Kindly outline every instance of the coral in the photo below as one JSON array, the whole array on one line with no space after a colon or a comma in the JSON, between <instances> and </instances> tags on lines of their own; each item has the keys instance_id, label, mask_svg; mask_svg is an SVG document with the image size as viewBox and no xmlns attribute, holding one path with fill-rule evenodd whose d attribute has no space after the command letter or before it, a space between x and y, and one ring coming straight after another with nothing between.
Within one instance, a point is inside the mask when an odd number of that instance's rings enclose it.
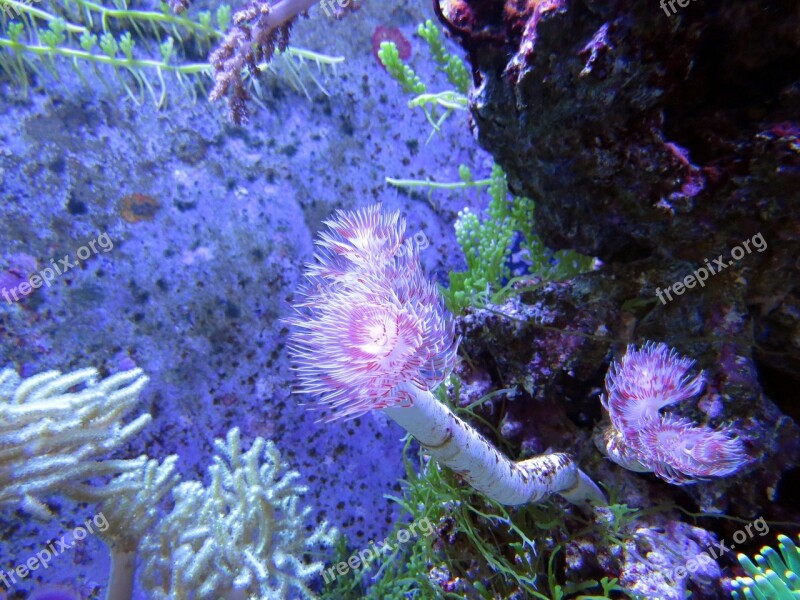
<instances>
[{"instance_id":1,"label":"coral","mask_svg":"<svg viewBox=\"0 0 800 600\"><path fill-rule=\"evenodd\" d=\"M229 432L225 443L216 439L217 455L210 469L211 483L207 488L194 481L178 485L177 456L171 456L160 462L143 456L134 460L93 460L121 445L151 421L146 413L123 427L122 421L138 402L139 393L148 380L138 368L98 381L92 368L65 375L52 371L22 381L11 369L0 374L0 505L18 505L43 518L51 516L38 498L46 494L61 494L79 502L99 503L98 512L107 522L97 533L111 550L112 566L106 599L128 600L132 594L137 557L143 567L143 580L157 598L215 598L233 593L236 598L287 598L291 589L312 598L305 581L321 569L321 562L304 563L303 554L317 544L330 545L334 535L324 523L309 535L304 526L311 509L298 507L299 498L307 489L295 483L300 474L287 470L274 444L258 438L248 452L241 452L238 428ZM160 504L171 494L176 506L164 517ZM104 486L87 480L110 474L117 474ZM69 393L77 385L85 389Z\"/></svg>"},{"instance_id":2,"label":"coral","mask_svg":"<svg viewBox=\"0 0 800 600\"><path fill-rule=\"evenodd\" d=\"M416 74L412 68L403 62L404 58L403 48L398 46L394 41L381 41L378 57L381 63L389 73L402 87L405 92L416 94L408 103L409 108L421 107L433 129L432 133L439 132L442 124L455 110L464 111L467 105L466 91L462 74L466 69L461 59L447 52L439 37L439 31L430 20L418 27L418 34L427 41L430 52L440 71L445 72L450 83L456 86L457 90L447 90L436 93L427 93L427 87ZM439 109L444 109L443 115L438 115Z\"/></svg>"},{"instance_id":3,"label":"coral","mask_svg":"<svg viewBox=\"0 0 800 600\"><path fill-rule=\"evenodd\" d=\"M400 52L395 42L389 41L381 41L379 48L376 54L381 64L394 79L400 84L404 91L410 93L421 94L426 91L426 87L411 67L403 63Z\"/></svg>"},{"instance_id":4,"label":"coral","mask_svg":"<svg viewBox=\"0 0 800 600\"><path fill-rule=\"evenodd\" d=\"M317 263L306 269L308 283L296 305L299 315L288 322L295 327L290 335L290 349L300 381L300 392L319 397L336 411L333 416L354 416L379 408L415 437L430 454L459 474L475 488L504 505L536 502L555 491L571 501L605 503L602 493L566 454L546 454L515 463L510 461L431 393L455 365L457 342L454 338L452 316L444 310L435 286L424 279L416 246L407 240L404 253L399 252L405 226L398 213L382 216L378 205L353 213L341 212L327 224L330 230L320 235Z\"/></svg>"},{"instance_id":5,"label":"coral","mask_svg":"<svg viewBox=\"0 0 800 600\"><path fill-rule=\"evenodd\" d=\"M509 192L505 175L498 165L494 165L488 187L488 191L491 198L487 211L488 218L482 219L468 209L461 211L455 225L457 239L467 262L467 272L450 271L449 276L449 285L444 294L449 309L455 313L459 313L468 306L482 306L488 302L501 303L511 288L508 284L512 274L508 265L517 236L521 236L520 247L527 267L525 274L514 279L510 283L535 277L544 280L558 280L574 276L589 269L593 259L571 251L553 251L545 247L535 232L533 216L533 203L529 198L515 197L509 201ZM471 179L471 173L465 180Z\"/></svg>"},{"instance_id":6,"label":"coral","mask_svg":"<svg viewBox=\"0 0 800 600\"><path fill-rule=\"evenodd\" d=\"M681 308L665 325L652 321L652 305L638 303L646 283L639 277L647 264L637 263L607 265L567 280L523 288L500 305L470 310L456 319L456 329L462 340L460 352L472 358L474 366L466 365L458 373L465 378L491 377L495 386L513 390L488 403L492 416L501 406L515 434L510 438L534 454L550 447L574 447L594 451L586 442L593 423L603 415L597 389L608 369L610 348L617 344L622 349L633 340L666 340L670 346L690 349L702 362L708 375L704 396L697 401L672 404L666 411L694 422L710 421L711 427L728 422L732 432L747 444L749 457L746 486L739 477L716 478L701 485L670 489L656 480L642 488L653 493L690 497L706 512L728 512L741 515L757 514L766 501L777 501L794 508L793 497L778 484L783 472L794 467L799 458L800 429L794 420L783 414L759 388L760 375L753 360L746 308L738 304L718 313L715 329L700 326ZM646 482L607 462L606 477L620 478L633 487ZM718 311L724 299L719 297L710 310Z\"/></svg>"},{"instance_id":7,"label":"coral","mask_svg":"<svg viewBox=\"0 0 800 600\"><path fill-rule=\"evenodd\" d=\"M95 460L124 444L151 420L150 414L143 414L124 425L123 421L139 402L139 394L148 381L140 369L133 369L98 381L96 369L85 369L64 375L57 371L45 372L23 380L10 368L0 373L0 505L19 505L27 511L43 518L50 516L40 497L61 492L71 485L99 476L125 472L137 469L144 459L103 461ZM69 392L74 387L82 387L79 391Z\"/></svg>"},{"instance_id":8,"label":"coral","mask_svg":"<svg viewBox=\"0 0 800 600\"><path fill-rule=\"evenodd\" d=\"M685 600L690 594L708 598L721 596L719 581L722 574L721 568L708 552L708 548L714 548L714 536L700 528L663 514L650 514L646 508L636 515L627 532L618 565L613 568L613 572L619 573L620 583L626 587L634 598L666 600Z\"/></svg>"},{"instance_id":9,"label":"coral","mask_svg":"<svg viewBox=\"0 0 800 600\"><path fill-rule=\"evenodd\" d=\"M445 183L387 178L387 182L397 187L453 190L487 186L491 198L487 211L489 218L484 220L468 209L461 211L455 226L457 239L465 256L468 268L466 272L451 271L448 289L444 293L448 309L457 314L470 305L483 305L490 299L499 304L510 287L505 285L511 274L508 263L514 248L518 245L529 276L547 280L556 280L574 276L591 268L593 259L568 250L553 251L546 247L535 231L534 204L530 199L516 196L509 200L509 192L505 173L495 164L489 179L475 181L469 168L462 164L459 168L461 183ZM456 89L427 94L427 87L410 67L402 62L396 46L390 42L383 43L379 56L386 69L405 91L417 95L409 101L409 108L422 108L435 133L440 131L443 123L455 110L464 110L468 104L469 73L463 61L445 48L438 28L429 20L418 26L418 35L427 42L432 59Z\"/></svg>"},{"instance_id":10,"label":"coral","mask_svg":"<svg viewBox=\"0 0 800 600\"><path fill-rule=\"evenodd\" d=\"M432 534L394 545L394 549L381 558L381 566L374 575L363 570L331 581L321 597L325 600L403 600L411 596L422 598L526 598L548 600L579 597L585 599L640 598L615 579L603 577L603 573L616 572L628 541L628 532L638 526L643 512L618 504L595 509L593 522L584 519L582 513L556 503L528 504L510 509L461 484L458 476L426 457L424 452L408 439L403 454L407 476L401 483L403 495L389 497L402 508L404 518L396 522L394 532L386 539L391 542L413 523L427 521L434 525ZM665 537L652 536L651 549L663 548L664 555L676 563L682 559L674 550L683 533L670 528ZM467 418L477 417L472 408L455 408L458 415ZM575 566L579 547L591 566ZM673 600L673 595L651 595L646 597ZM338 560L346 560L349 552L342 550ZM610 562L601 571L597 560ZM456 392L456 406L465 404ZM666 580L659 592L669 588ZM659 519L658 527L666 522Z\"/></svg>"},{"instance_id":11,"label":"coral","mask_svg":"<svg viewBox=\"0 0 800 600\"><path fill-rule=\"evenodd\" d=\"M595 439L599 449L620 466L639 472L653 472L662 479L670 483L681 485L712 477L723 477L733 474L749 461L742 442L728 430L693 425L689 420L659 413L660 409L694 397L702 391L705 381L703 371L693 377L688 374L695 361L680 356L665 344L657 344L649 342L639 350L631 345L620 363L611 363L606 378L606 395L600 399L611 420L611 426L599 432Z\"/></svg>"},{"instance_id":12,"label":"coral","mask_svg":"<svg viewBox=\"0 0 800 600\"><path fill-rule=\"evenodd\" d=\"M233 26L220 44L210 56L210 61L213 66L215 84L209 97L213 102L227 96L231 117L236 124L247 122L248 114L246 102L251 98L243 78L245 70L253 77L257 77L259 70L258 62L269 63L277 50L285 51L288 46L291 27L299 14L304 13L319 0L282 0L273 6L266 0L254 0L250 5L236 12L233 18Z\"/></svg>"},{"instance_id":13,"label":"coral","mask_svg":"<svg viewBox=\"0 0 800 600\"><path fill-rule=\"evenodd\" d=\"M734 600L796 600L800 594L800 551L790 538L783 535L778 536L780 554L768 546L761 549L761 553L755 556L755 565L745 554L739 554L737 558L748 575L744 577L737 577L732 583L732 596Z\"/></svg>"},{"instance_id":14,"label":"coral","mask_svg":"<svg viewBox=\"0 0 800 600\"><path fill-rule=\"evenodd\" d=\"M196 52L205 53L231 24L231 8L223 3L212 13L208 11L199 12L194 19L169 12L165 4L163 11L132 10L125 0L112 7L86 0L64 1L55 3L46 10L23 2L14 2L17 9L23 13L20 23L0 17L0 22L7 24L6 37L0 36L0 47L9 50L0 52L0 70L21 85L26 92L31 83L30 72L38 74L45 69L55 73L54 63L55 59L66 59L84 83L91 72L98 76L108 86L107 77L111 72L133 102L141 103L147 93L158 108L167 102L168 89L164 74L172 74L176 84L194 99L197 85L205 86L205 76L213 72L212 64L181 61L183 55ZM292 87L309 95L300 76L308 61L316 62L318 67L335 64L344 60L300 49L286 49L275 66L277 70L283 71ZM124 28L131 28L149 49L150 36L158 43L158 56L149 55L139 49L131 33ZM307 76L326 94L324 86L308 71ZM252 74L262 72L267 67L259 66Z\"/></svg>"},{"instance_id":15,"label":"coral","mask_svg":"<svg viewBox=\"0 0 800 600\"><path fill-rule=\"evenodd\" d=\"M638 2L624 0L604 6L555 0L529 2L472 0L443 0L442 16L469 55L476 83L470 99L470 114L478 140L507 174L512 191L535 200L537 231L546 245L555 249L568 248L599 258L607 265L643 261L639 278L645 282L641 301L652 298L656 287L682 280L707 258L709 262L760 231L770 244L768 251L748 255L735 270L729 268L669 306L653 311L647 318L652 326L669 331L688 315L696 315L707 330L717 327L716 302L747 316L743 329L753 332L754 359L761 369L778 371L783 381L776 387L793 386L800 371L800 345L792 342L800 325L800 302L795 291L800 283L800 244L796 232L800 163L797 129L800 100L797 71L787 72L779 67L800 60L797 32L800 16L793 5L777 0L720 6L696 3L670 17ZM622 285L620 278L606 268L607 287ZM758 386L749 395L762 395Z\"/></svg>"},{"instance_id":16,"label":"coral","mask_svg":"<svg viewBox=\"0 0 800 600\"><path fill-rule=\"evenodd\" d=\"M309 534L305 527L311 508L298 506L306 488L295 481L301 476L295 471L289 471L273 442L258 437L246 453L241 450L239 429L228 431L225 441L215 440L217 453L210 469L211 483L206 487L197 482L182 483L173 490L175 507L142 542L140 552L143 563L142 582L154 600L181 598L212 599L220 598L257 599L300 597L314 598L305 581L322 570L321 562L305 562L304 554L318 545L329 546L335 542L336 532L323 523Z\"/></svg>"},{"instance_id":17,"label":"coral","mask_svg":"<svg viewBox=\"0 0 800 600\"><path fill-rule=\"evenodd\" d=\"M128 600L132 597L137 551L142 540L162 518L160 507L162 501L181 480L175 469L178 457L172 454L161 463L154 459L144 461L135 469L119 475L108 485L103 487L75 484L67 485L62 492L76 501L100 503L99 512L107 522L105 530L98 530L97 534L107 545L111 554L111 571L107 588L107 600Z\"/></svg>"},{"instance_id":18,"label":"coral","mask_svg":"<svg viewBox=\"0 0 800 600\"><path fill-rule=\"evenodd\" d=\"M432 57L442 71L446 73L448 80L460 94L467 94L470 86L470 75L463 61L458 57L450 53L445 47L441 39L440 32L430 19L419 25L417 32L427 43ZM401 53L400 58L405 61L408 57Z\"/></svg>"}]
</instances>

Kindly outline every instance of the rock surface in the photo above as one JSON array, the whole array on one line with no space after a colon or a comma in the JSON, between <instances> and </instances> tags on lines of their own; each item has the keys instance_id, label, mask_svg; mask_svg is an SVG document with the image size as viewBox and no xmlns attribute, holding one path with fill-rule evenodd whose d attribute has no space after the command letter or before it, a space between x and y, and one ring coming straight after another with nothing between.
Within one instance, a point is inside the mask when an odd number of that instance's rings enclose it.
<instances>
[{"instance_id":1,"label":"rock surface","mask_svg":"<svg viewBox=\"0 0 800 600\"><path fill-rule=\"evenodd\" d=\"M465 350L482 367L472 377L517 390L508 400L504 430L530 450L563 449L570 439L583 448L583 429L602 417L597 397L609 359L621 357L627 344L663 340L697 361L710 377L702 398L674 409L681 415L713 426L732 422L754 461L737 477L678 489L632 472L621 476L642 485L649 480L651 497L685 500L687 493L703 511L725 511L748 519L760 514L778 520L798 520L791 496L800 452L794 389L800 379L800 44L800 14L795 3L745 1L734 4L705 0L682 7L639 2L448 0L439 16L470 55L475 87L469 100L475 135L506 172L513 192L536 200L536 227L546 244L556 249L569 248L601 258L601 268L571 281L542 286L501 307L478 311L460 319ZM718 535L730 535L735 526L708 523ZM607 466L596 465L601 479L613 476Z\"/></svg>"}]
</instances>

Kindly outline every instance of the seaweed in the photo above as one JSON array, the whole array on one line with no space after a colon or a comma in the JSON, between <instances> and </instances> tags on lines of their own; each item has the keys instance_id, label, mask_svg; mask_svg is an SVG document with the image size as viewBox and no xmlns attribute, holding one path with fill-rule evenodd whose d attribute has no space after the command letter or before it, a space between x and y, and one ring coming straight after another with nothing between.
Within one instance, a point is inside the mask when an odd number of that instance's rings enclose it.
<instances>
[{"instance_id":1,"label":"seaweed","mask_svg":"<svg viewBox=\"0 0 800 600\"><path fill-rule=\"evenodd\" d=\"M42 71L48 71L55 80L60 80L55 61L67 61L86 86L88 75L95 75L110 90L109 75L113 76L130 99L140 105L148 94L157 108L166 105L168 86L164 75L171 75L177 87L196 100L198 88L205 95L213 73L213 66L207 62L190 60L191 56L206 56L231 24L231 8L223 3L212 11L198 12L193 18L172 13L167 3L160 3L160 12L131 9L127 0L116 0L112 6L85 0L57 0L48 11L17 0L2 0L8 10L0 13L0 49L0 71L21 87L25 96ZM286 48L270 70L281 74L295 90L311 98L305 80L309 80L327 95L323 82L308 68L314 62L320 71L323 67L333 67L344 60L302 49ZM250 83L258 98L263 97L260 82L251 78ZM13 11L19 16L13 19L8 16ZM259 65L259 70L265 71L268 65Z\"/></svg>"},{"instance_id":2,"label":"seaweed","mask_svg":"<svg viewBox=\"0 0 800 600\"><path fill-rule=\"evenodd\" d=\"M447 52L439 38L438 28L429 20L418 26L418 35L427 41L432 58L438 65L439 70L446 74L449 82L457 88L453 90L446 90L436 93L428 93L428 87L411 68L401 60L395 42L382 41L378 54L379 58L389 74L400 84L405 92L416 94L408 103L409 108L421 108L433 129L429 141L435 133L439 133L444 122L457 110L466 111L468 104L467 92L469 83L466 67L461 59ZM445 110L440 114L441 109Z\"/></svg>"}]
</instances>

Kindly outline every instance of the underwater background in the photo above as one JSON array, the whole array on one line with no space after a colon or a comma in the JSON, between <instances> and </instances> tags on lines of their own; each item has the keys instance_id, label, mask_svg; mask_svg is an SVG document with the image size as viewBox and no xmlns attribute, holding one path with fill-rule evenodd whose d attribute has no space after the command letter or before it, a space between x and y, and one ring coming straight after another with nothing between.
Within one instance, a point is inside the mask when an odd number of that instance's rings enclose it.
<instances>
[{"instance_id":1,"label":"underwater background","mask_svg":"<svg viewBox=\"0 0 800 600\"><path fill-rule=\"evenodd\" d=\"M368 0L258 0L230 6L211 0L0 0L0 599L260 599L795 598L800 597L797 387L800 377L800 3L787 1L655 0L444 0L431 2Z\"/></svg>"}]
</instances>

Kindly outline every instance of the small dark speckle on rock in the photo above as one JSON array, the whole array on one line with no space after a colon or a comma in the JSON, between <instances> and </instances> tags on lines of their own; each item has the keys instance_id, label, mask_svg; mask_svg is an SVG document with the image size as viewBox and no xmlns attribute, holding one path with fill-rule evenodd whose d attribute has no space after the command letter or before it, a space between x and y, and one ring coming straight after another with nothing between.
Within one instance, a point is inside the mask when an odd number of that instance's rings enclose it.
<instances>
[{"instance_id":1,"label":"small dark speckle on rock","mask_svg":"<svg viewBox=\"0 0 800 600\"><path fill-rule=\"evenodd\" d=\"M353 137L355 129L351 119L347 116L343 116L341 120L341 130L345 135Z\"/></svg>"},{"instance_id":2,"label":"small dark speckle on rock","mask_svg":"<svg viewBox=\"0 0 800 600\"><path fill-rule=\"evenodd\" d=\"M171 145L172 153L182 161L191 165L195 165L204 159L206 155L208 144L198 133L187 129L183 129L176 132L173 137Z\"/></svg>"},{"instance_id":3,"label":"small dark speckle on rock","mask_svg":"<svg viewBox=\"0 0 800 600\"><path fill-rule=\"evenodd\" d=\"M251 252L251 257L252 257L254 261L259 262L264 260L265 259L265 255L264 251L260 248L254 248Z\"/></svg>"},{"instance_id":4,"label":"small dark speckle on rock","mask_svg":"<svg viewBox=\"0 0 800 600\"><path fill-rule=\"evenodd\" d=\"M197 203L192 201L175 201L175 205L177 209L181 212L186 212L191 210L195 210L197 206Z\"/></svg>"},{"instance_id":5,"label":"small dark speckle on rock","mask_svg":"<svg viewBox=\"0 0 800 600\"><path fill-rule=\"evenodd\" d=\"M71 215L82 215L88 213L88 207L84 202L70 198L67 204L67 209Z\"/></svg>"},{"instance_id":6,"label":"small dark speckle on rock","mask_svg":"<svg viewBox=\"0 0 800 600\"><path fill-rule=\"evenodd\" d=\"M235 304L229 301L226 301L225 306L225 314L226 318L232 319L236 319L241 317L241 311L239 307Z\"/></svg>"},{"instance_id":7,"label":"small dark speckle on rock","mask_svg":"<svg viewBox=\"0 0 800 600\"><path fill-rule=\"evenodd\" d=\"M62 156L57 157L48 164L49 168L53 173L60 174L64 172L65 168L65 161Z\"/></svg>"}]
</instances>

